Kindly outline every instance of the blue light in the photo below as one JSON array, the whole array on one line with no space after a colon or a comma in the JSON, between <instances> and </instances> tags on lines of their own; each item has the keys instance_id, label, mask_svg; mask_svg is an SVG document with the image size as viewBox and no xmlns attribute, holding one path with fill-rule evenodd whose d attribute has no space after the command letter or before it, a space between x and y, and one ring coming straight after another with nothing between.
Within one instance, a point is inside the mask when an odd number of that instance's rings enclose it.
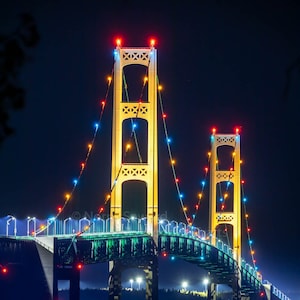
<instances>
[{"instance_id":1,"label":"blue light","mask_svg":"<svg viewBox=\"0 0 300 300\"><path fill-rule=\"evenodd\" d=\"M73 181L75 187L77 185L78 181L79 180L75 179Z\"/></svg>"},{"instance_id":2,"label":"blue light","mask_svg":"<svg viewBox=\"0 0 300 300\"><path fill-rule=\"evenodd\" d=\"M181 194L179 196L181 200L183 198L183 194Z\"/></svg>"},{"instance_id":3,"label":"blue light","mask_svg":"<svg viewBox=\"0 0 300 300\"><path fill-rule=\"evenodd\" d=\"M171 143L172 140L170 140L172 139L168 137L166 140L168 144Z\"/></svg>"},{"instance_id":4,"label":"blue light","mask_svg":"<svg viewBox=\"0 0 300 300\"><path fill-rule=\"evenodd\" d=\"M174 261L175 259L175 257L173 256L171 256L171 260Z\"/></svg>"},{"instance_id":5,"label":"blue light","mask_svg":"<svg viewBox=\"0 0 300 300\"><path fill-rule=\"evenodd\" d=\"M247 200L244 196L243 201L243 202L247 202Z\"/></svg>"},{"instance_id":6,"label":"blue light","mask_svg":"<svg viewBox=\"0 0 300 300\"><path fill-rule=\"evenodd\" d=\"M95 123L94 126L97 131L99 127L99 123Z\"/></svg>"},{"instance_id":7,"label":"blue light","mask_svg":"<svg viewBox=\"0 0 300 300\"><path fill-rule=\"evenodd\" d=\"M225 201L224 200L222 197L218 200L221 202Z\"/></svg>"},{"instance_id":8,"label":"blue light","mask_svg":"<svg viewBox=\"0 0 300 300\"><path fill-rule=\"evenodd\" d=\"M229 180L227 183L227 188L230 186L231 182Z\"/></svg>"},{"instance_id":9,"label":"blue light","mask_svg":"<svg viewBox=\"0 0 300 300\"><path fill-rule=\"evenodd\" d=\"M132 125L132 129L133 131L136 127L137 129L137 124L135 123L133 123Z\"/></svg>"},{"instance_id":10,"label":"blue light","mask_svg":"<svg viewBox=\"0 0 300 300\"><path fill-rule=\"evenodd\" d=\"M119 52L115 49L113 53L114 55L115 60L119 60Z\"/></svg>"},{"instance_id":11,"label":"blue light","mask_svg":"<svg viewBox=\"0 0 300 300\"><path fill-rule=\"evenodd\" d=\"M202 181L201 183L204 188L205 185L205 181Z\"/></svg>"}]
</instances>

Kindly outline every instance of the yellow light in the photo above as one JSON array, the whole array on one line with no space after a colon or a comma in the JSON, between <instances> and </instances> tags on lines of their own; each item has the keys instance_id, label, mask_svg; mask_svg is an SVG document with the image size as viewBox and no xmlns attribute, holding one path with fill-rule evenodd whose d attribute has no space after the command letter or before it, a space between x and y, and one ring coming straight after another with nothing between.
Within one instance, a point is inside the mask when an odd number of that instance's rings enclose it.
<instances>
[{"instance_id":1,"label":"yellow light","mask_svg":"<svg viewBox=\"0 0 300 300\"><path fill-rule=\"evenodd\" d=\"M108 76L107 79L110 84L112 80L112 77L110 76Z\"/></svg>"},{"instance_id":2,"label":"yellow light","mask_svg":"<svg viewBox=\"0 0 300 300\"><path fill-rule=\"evenodd\" d=\"M129 142L126 146L126 150L132 149L131 148L131 144Z\"/></svg>"},{"instance_id":3,"label":"yellow light","mask_svg":"<svg viewBox=\"0 0 300 300\"><path fill-rule=\"evenodd\" d=\"M91 150L92 146L92 144L88 144L88 149Z\"/></svg>"},{"instance_id":4,"label":"yellow light","mask_svg":"<svg viewBox=\"0 0 300 300\"><path fill-rule=\"evenodd\" d=\"M40 229L44 229L45 227L45 225L43 223L41 226L40 224Z\"/></svg>"},{"instance_id":5,"label":"yellow light","mask_svg":"<svg viewBox=\"0 0 300 300\"><path fill-rule=\"evenodd\" d=\"M148 80L148 77L146 75L144 78L144 82L145 84Z\"/></svg>"},{"instance_id":6,"label":"yellow light","mask_svg":"<svg viewBox=\"0 0 300 300\"><path fill-rule=\"evenodd\" d=\"M236 154L236 152L234 152L233 151L232 156L235 156Z\"/></svg>"},{"instance_id":7,"label":"yellow light","mask_svg":"<svg viewBox=\"0 0 300 300\"><path fill-rule=\"evenodd\" d=\"M202 197L202 193L199 193L198 196L199 199L203 198Z\"/></svg>"},{"instance_id":8,"label":"yellow light","mask_svg":"<svg viewBox=\"0 0 300 300\"><path fill-rule=\"evenodd\" d=\"M240 164L244 163L242 162L244 161L240 160Z\"/></svg>"},{"instance_id":9,"label":"yellow light","mask_svg":"<svg viewBox=\"0 0 300 300\"><path fill-rule=\"evenodd\" d=\"M245 218L248 218L249 215L247 214L245 214Z\"/></svg>"},{"instance_id":10,"label":"yellow light","mask_svg":"<svg viewBox=\"0 0 300 300\"><path fill-rule=\"evenodd\" d=\"M211 157L211 152L208 152L208 157Z\"/></svg>"},{"instance_id":11,"label":"yellow light","mask_svg":"<svg viewBox=\"0 0 300 300\"><path fill-rule=\"evenodd\" d=\"M90 227L86 225L84 228L84 229L86 232L89 228Z\"/></svg>"},{"instance_id":12,"label":"yellow light","mask_svg":"<svg viewBox=\"0 0 300 300\"><path fill-rule=\"evenodd\" d=\"M216 160L216 164L218 164L218 160Z\"/></svg>"},{"instance_id":13,"label":"yellow light","mask_svg":"<svg viewBox=\"0 0 300 300\"><path fill-rule=\"evenodd\" d=\"M228 197L228 193L225 193L224 195L224 199L226 199Z\"/></svg>"},{"instance_id":14,"label":"yellow light","mask_svg":"<svg viewBox=\"0 0 300 300\"><path fill-rule=\"evenodd\" d=\"M251 252L251 255L254 255L255 251L253 249Z\"/></svg>"},{"instance_id":15,"label":"yellow light","mask_svg":"<svg viewBox=\"0 0 300 300\"><path fill-rule=\"evenodd\" d=\"M187 207L182 208L185 210L183 211L187 211Z\"/></svg>"},{"instance_id":16,"label":"yellow light","mask_svg":"<svg viewBox=\"0 0 300 300\"><path fill-rule=\"evenodd\" d=\"M162 86L160 84L158 87L159 92L160 91L162 90Z\"/></svg>"},{"instance_id":17,"label":"yellow light","mask_svg":"<svg viewBox=\"0 0 300 300\"><path fill-rule=\"evenodd\" d=\"M176 162L173 158L171 161L172 166L173 164L174 166Z\"/></svg>"},{"instance_id":18,"label":"yellow light","mask_svg":"<svg viewBox=\"0 0 300 300\"><path fill-rule=\"evenodd\" d=\"M67 201L69 200L71 195L67 193L66 195L65 193L65 197Z\"/></svg>"}]
</instances>

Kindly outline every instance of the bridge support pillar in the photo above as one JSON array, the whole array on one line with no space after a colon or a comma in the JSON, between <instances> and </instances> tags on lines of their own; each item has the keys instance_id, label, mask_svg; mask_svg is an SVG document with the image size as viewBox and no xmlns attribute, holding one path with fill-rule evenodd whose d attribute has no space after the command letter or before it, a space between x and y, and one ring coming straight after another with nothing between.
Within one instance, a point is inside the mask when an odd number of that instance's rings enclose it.
<instances>
[{"instance_id":1,"label":"bridge support pillar","mask_svg":"<svg viewBox=\"0 0 300 300\"><path fill-rule=\"evenodd\" d=\"M158 299L158 266L157 257L153 257L155 258L149 262L148 269L147 267L144 271L146 275L146 300L154 300Z\"/></svg>"},{"instance_id":2,"label":"bridge support pillar","mask_svg":"<svg viewBox=\"0 0 300 300\"><path fill-rule=\"evenodd\" d=\"M212 300L217 300L217 284L215 283L210 283L207 290L207 299Z\"/></svg>"},{"instance_id":3,"label":"bridge support pillar","mask_svg":"<svg viewBox=\"0 0 300 300\"><path fill-rule=\"evenodd\" d=\"M61 280L69 280L70 284L69 291L69 299L72 300L79 300L80 298L80 271L73 267L64 267L60 269L58 268L54 268L53 285L53 300L58 300L58 281Z\"/></svg>"},{"instance_id":4,"label":"bridge support pillar","mask_svg":"<svg viewBox=\"0 0 300 300\"><path fill-rule=\"evenodd\" d=\"M110 261L109 264L109 300L120 300L121 298L122 287L121 282L122 266L120 262L114 261Z\"/></svg>"},{"instance_id":5,"label":"bridge support pillar","mask_svg":"<svg viewBox=\"0 0 300 300\"><path fill-rule=\"evenodd\" d=\"M131 267L136 267L143 270L145 274L146 280L146 284L145 299L148 300L158 300L158 261L156 256L148 261L144 261L140 263L138 262L130 262L124 263L120 261L109 261L109 293L108 300L120 300L122 291L122 273L124 269Z\"/></svg>"},{"instance_id":6,"label":"bridge support pillar","mask_svg":"<svg viewBox=\"0 0 300 300\"><path fill-rule=\"evenodd\" d=\"M64 266L64 265L58 267L59 263L59 261L58 256L59 258L57 243L57 238L54 238L54 243L53 266L53 300L58 300L58 281L61 280L69 280L70 284L69 291L69 299L72 300L79 300L80 298L80 269L78 269L73 265Z\"/></svg>"},{"instance_id":7,"label":"bridge support pillar","mask_svg":"<svg viewBox=\"0 0 300 300\"><path fill-rule=\"evenodd\" d=\"M239 282L239 278L237 277L236 276L233 280L232 286L233 292L233 298L231 299L236 300L240 300L242 299L240 286Z\"/></svg>"}]
</instances>

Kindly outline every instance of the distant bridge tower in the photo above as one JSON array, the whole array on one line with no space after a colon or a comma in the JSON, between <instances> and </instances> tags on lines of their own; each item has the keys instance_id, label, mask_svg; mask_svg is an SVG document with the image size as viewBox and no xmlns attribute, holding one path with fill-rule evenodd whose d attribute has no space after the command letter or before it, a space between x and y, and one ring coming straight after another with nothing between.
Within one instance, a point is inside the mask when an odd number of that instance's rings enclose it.
<instances>
[{"instance_id":1,"label":"distant bridge tower","mask_svg":"<svg viewBox=\"0 0 300 300\"><path fill-rule=\"evenodd\" d=\"M210 206L209 218L210 230L212 234L212 243L216 245L217 241L217 228L219 225L226 224L232 225L232 238L234 258L237 260L239 267L241 267L241 194L240 183L241 179L240 168L240 136L237 129L235 134L215 134L215 130L211 136L211 147L210 170ZM217 196L217 184L222 182L229 182L233 184L233 201L232 210L230 211L223 210L218 208L217 202L219 203ZM218 166L218 148L223 146L231 146L233 150L232 158L233 162L233 168L229 170L220 170ZM237 277L239 275L237 269ZM227 201L224 198L223 201Z\"/></svg>"},{"instance_id":2,"label":"distant bridge tower","mask_svg":"<svg viewBox=\"0 0 300 300\"><path fill-rule=\"evenodd\" d=\"M112 135L112 161L111 184L114 187L111 194L110 211L111 223L111 231L121 231L122 203L122 185L125 181L138 180L145 182L147 187L147 231L154 239L157 244L158 238L158 173L157 116L157 57L156 50L153 46L146 48L125 48L118 45L115 50L114 55L114 99ZM124 149L122 143L123 132L122 127L123 121L130 118L140 118L146 120L148 125L147 158L147 162L125 163L122 161ZM137 102L128 102L123 99L123 67L135 64L142 65L148 67L148 101L143 103Z\"/></svg>"},{"instance_id":3,"label":"distant bridge tower","mask_svg":"<svg viewBox=\"0 0 300 300\"><path fill-rule=\"evenodd\" d=\"M117 232L122 230L123 197L122 186L124 182L132 180L138 180L146 183L147 208L146 212L147 220L147 233L151 235L156 245L158 245L158 159L157 108L157 52L153 45L147 48L125 48L118 45L114 52L114 96L113 107L112 142L112 160L111 183L112 187L110 203L110 232ZM146 275L146 300L153 300L158 298L158 286L157 257L154 255L149 261L135 262L111 261L109 265L110 278L109 279L109 299L113 300L117 300L121 298L121 277L122 271L130 265L136 267L143 269ZM128 163L123 161L124 151L122 140L123 134L123 121L133 118L140 118L147 121L147 161L141 162ZM123 99L123 67L136 64L145 66L148 70L147 82L148 84L148 93L146 102L130 101Z\"/></svg>"}]
</instances>

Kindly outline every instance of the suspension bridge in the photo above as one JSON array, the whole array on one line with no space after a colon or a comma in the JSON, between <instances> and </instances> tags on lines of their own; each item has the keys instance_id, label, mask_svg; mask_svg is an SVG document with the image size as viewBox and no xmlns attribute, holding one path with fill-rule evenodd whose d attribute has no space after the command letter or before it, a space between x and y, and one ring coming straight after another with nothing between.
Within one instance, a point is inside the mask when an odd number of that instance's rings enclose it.
<instances>
[{"instance_id":1,"label":"suspension bridge","mask_svg":"<svg viewBox=\"0 0 300 300\"><path fill-rule=\"evenodd\" d=\"M176 175L175 165L170 146L157 71L157 51L153 39L148 47L122 47L119 39L114 52L114 62L113 75L109 77L106 97L101 103L100 122L96 124L94 136L71 192L67 194L64 202L54 217L42 220L32 216L22 220L10 215L0 218L0 264L1 276L0 281L1 293L8 299L20 287L24 293L34 299L58 299L58 284L60 280L68 280L70 284L70 299L74 300L79 299L80 283L80 271L83 265L101 263L107 263L109 271L108 288L109 300L120 300L122 293L122 273L130 267L144 270L146 281L145 299L150 300L158 299L159 268L158 257L166 255L177 257L206 270L209 275L207 298L217 300L217 288L218 284L225 284L232 288L234 299L247 299L290 300L282 291L261 276L257 269L250 241L249 246L252 260L248 262L243 258L242 247L242 215L244 214L246 225L246 237L249 238L246 209L243 196L243 186L241 178L240 132L238 128L232 133L219 134L213 129L211 136L211 150L209 154L209 168L205 169L210 179L209 202L209 222L207 230L199 229L194 222L203 194L200 192L195 207L195 214L189 215L185 206ZM108 93L113 81L112 155L111 166L111 187L104 204L109 206L109 214L104 216L102 207L95 216L86 216L79 218L63 217L87 164L105 107ZM184 220L169 220L159 216L158 177L158 113L160 109L170 162L175 185ZM124 217L123 184L132 181L142 182L146 188L145 217ZM135 65L144 66L146 75L143 82L141 96L136 101L129 98L124 69ZM220 148L231 148L230 166L227 170L220 167ZM141 146L135 130L137 119L146 123L143 139L145 145ZM31 277L35 280L35 285L25 284L32 264L39 266ZM124 125L129 119L131 144L126 142ZM219 236L219 231L226 232L226 240ZM136 156L131 155L132 147L136 151ZM41 286L38 293L34 286Z\"/></svg>"}]
</instances>

